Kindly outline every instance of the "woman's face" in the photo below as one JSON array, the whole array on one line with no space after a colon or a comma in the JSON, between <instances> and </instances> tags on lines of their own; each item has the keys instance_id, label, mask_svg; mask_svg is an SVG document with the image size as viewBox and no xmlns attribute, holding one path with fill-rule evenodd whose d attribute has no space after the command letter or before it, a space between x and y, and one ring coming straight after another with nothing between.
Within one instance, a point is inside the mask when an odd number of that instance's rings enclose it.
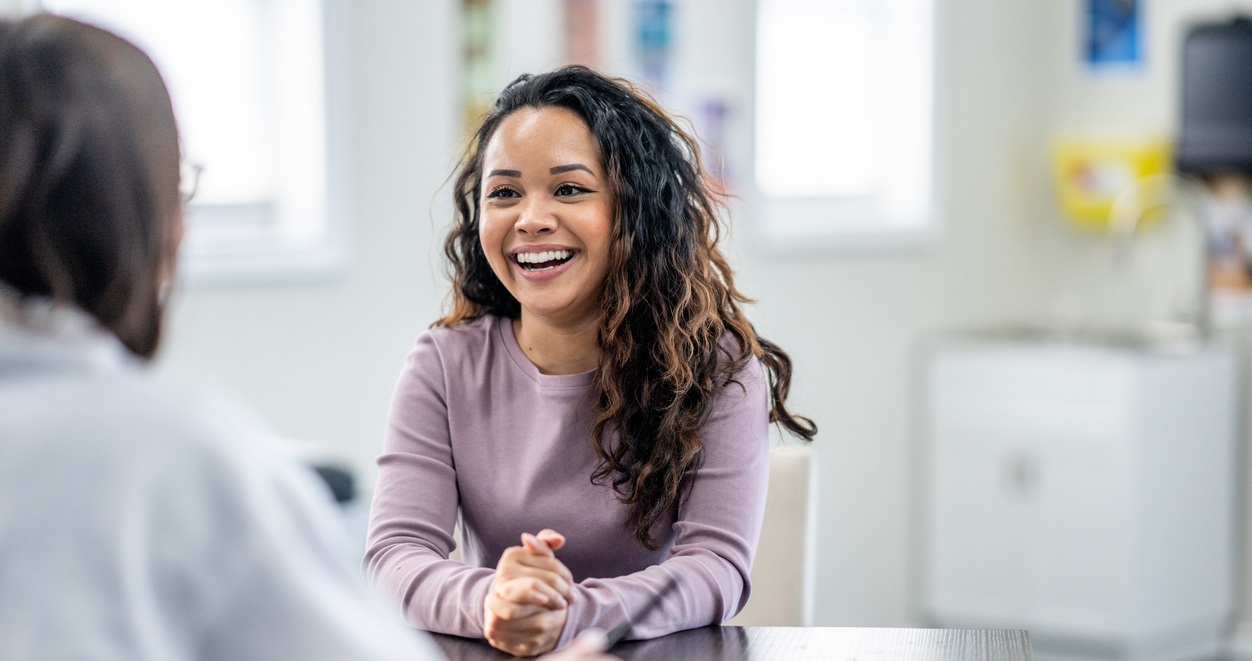
<instances>
[{"instance_id":1,"label":"woman's face","mask_svg":"<svg viewBox=\"0 0 1252 661\"><path fill-rule=\"evenodd\" d=\"M503 119L484 150L479 233L483 249L495 274L522 306L523 322L529 314L553 324L570 325L589 322L600 314L599 296L606 276L613 212L613 196L595 137L577 114L560 107L522 108Z\"/></svg>"}]
</instances>

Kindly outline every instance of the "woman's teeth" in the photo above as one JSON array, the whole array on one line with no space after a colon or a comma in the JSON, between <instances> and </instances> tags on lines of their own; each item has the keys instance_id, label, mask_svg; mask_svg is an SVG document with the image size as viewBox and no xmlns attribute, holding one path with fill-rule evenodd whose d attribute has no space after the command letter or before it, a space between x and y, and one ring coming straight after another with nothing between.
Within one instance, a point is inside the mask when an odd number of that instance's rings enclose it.
<instances>
[{"instance_id":1,"label":"woman's teeth","mask_svg":"<svg viewBox=\"0 0 1252 661\"><path fill-rule=\"evenodd\" d=\"M572 258L574 251L566 250L520 253L515 254L515 260L524 268L528 270L546 270L556 267Z\"/></svg>"}]
</instances>

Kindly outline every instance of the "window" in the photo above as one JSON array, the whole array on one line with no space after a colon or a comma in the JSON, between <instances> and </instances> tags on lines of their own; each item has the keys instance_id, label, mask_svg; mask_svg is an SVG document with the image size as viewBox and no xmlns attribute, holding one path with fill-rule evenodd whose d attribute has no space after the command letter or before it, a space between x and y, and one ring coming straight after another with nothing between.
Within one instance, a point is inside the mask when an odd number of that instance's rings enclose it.
<instances>
[{"instance_id":1,"label":"window","mask_svg":"<svg viewBox=\"0 0 1252 661\"><path fill-rule=\"evenodd\" d=\"M328 215L327 134L322 2L307 0L214 0L209 2L154 0L42 0L44 8L105 27L136 43L153 58L166 80L180 124L185 160L202 168L197 193L187 211L187 229L181 260L184 276L194 282L283 278L331 271L343 261L343 230Z\"/></svg>"},{"instance_id":2,"label":"window","mask_svg":"<svg viewBox=\"0 0 1252 661\"><path fill-rule=\"evenodd\" d=\"M775 243L812 244L814 239L900 238L924 234L932 227L934 0L761 0L758 13L755 106L755 177L762 235Z\"/></svg>"}]
</instances>

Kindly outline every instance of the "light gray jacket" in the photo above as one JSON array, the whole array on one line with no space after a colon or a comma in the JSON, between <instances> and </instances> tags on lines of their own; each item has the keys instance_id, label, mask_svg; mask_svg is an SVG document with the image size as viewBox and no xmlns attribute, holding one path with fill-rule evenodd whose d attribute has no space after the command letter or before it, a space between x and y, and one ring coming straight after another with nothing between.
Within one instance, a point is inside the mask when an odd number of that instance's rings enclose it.
<instances>
[{"instance_id":1,"label":"light gray jacket","mask_svg":"<svg viewBox=\"0 0 1252 661\"><path fill-rule=\"evenodd\" d=\"M171 394L153 384L144 367L80 312L17 302L10 292L0 291L0 659L193 660L438 659L432 642L402 625L369 595L329 496L308 470L271 447L229 413Z\"/></svg>"}]
</instances>

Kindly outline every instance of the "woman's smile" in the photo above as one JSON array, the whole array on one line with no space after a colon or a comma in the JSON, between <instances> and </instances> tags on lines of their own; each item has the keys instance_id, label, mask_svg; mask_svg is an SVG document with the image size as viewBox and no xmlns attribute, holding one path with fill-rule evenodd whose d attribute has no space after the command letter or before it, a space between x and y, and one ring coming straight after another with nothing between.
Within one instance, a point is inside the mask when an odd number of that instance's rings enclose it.
<instances>
[{"instance_id":1,"label":"woman's smile","mask_svg":"<svg viewBox=\"0 0 1252 661\"><path fill-rule=\"evenodd\" d=\"M539 281L557 276L565 271L567 266L578 256L579 251L561 246L529 246L514 252L511 256L514 263L526 279L533 281Z\"/></svg>"}]
</instances>

